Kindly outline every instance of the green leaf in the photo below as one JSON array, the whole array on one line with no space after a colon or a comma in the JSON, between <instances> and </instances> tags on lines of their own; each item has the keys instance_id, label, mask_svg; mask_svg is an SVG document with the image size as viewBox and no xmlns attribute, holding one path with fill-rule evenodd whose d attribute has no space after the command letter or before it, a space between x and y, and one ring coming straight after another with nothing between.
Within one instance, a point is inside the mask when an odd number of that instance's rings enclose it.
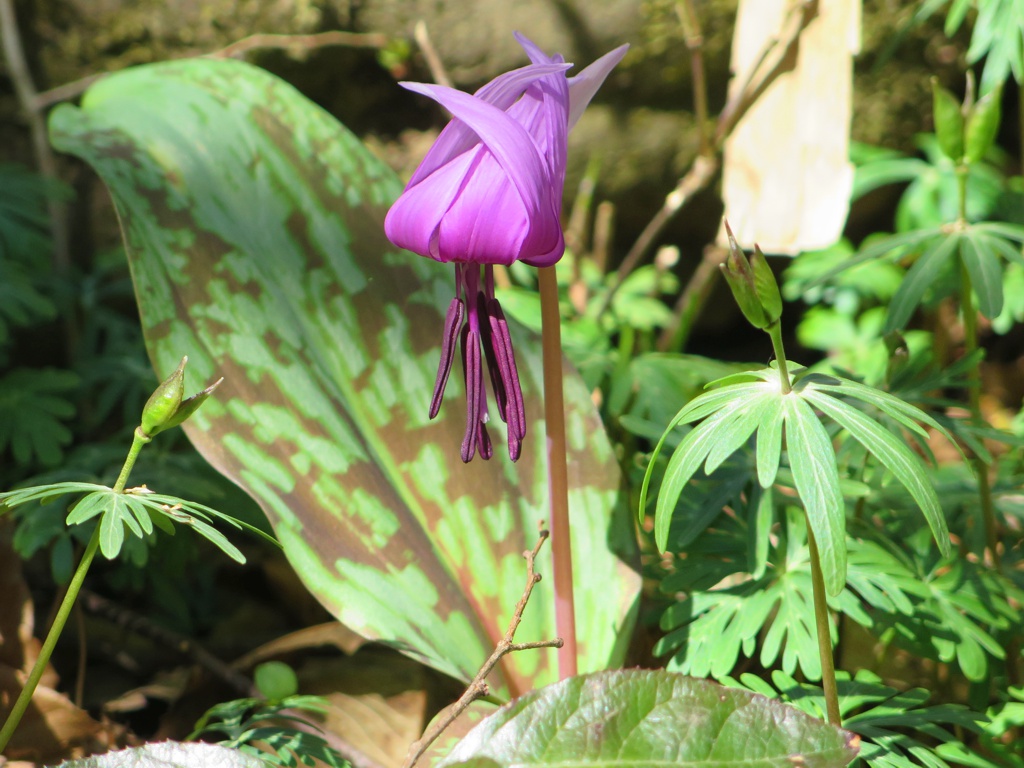
<instances>
[{"instance_id":1,"label":"green leaf","mask_svg":"<svg viewBox=\"0 0 1024 768\"><path fill-rule=\"evenodd\" d=\"M807 283L807 289L820 285L829 281L837 275L863 263L882 257L892 258L901 255L905 249L914 246L918 246L942 233L941 227L935 226L891 235L874 240L871 244L861 249L852 257L846 260Z\"/></svg>"},{"instance_id":2,"label":"green leaf","mask_svg":"<svg viewBox=\"0 0 1024 768\"><path fill-rule=\"evenodd\" d=\"M72 433L64 423L75 415L75 407L67 396L78 386L79 378L70 371L54 369L21 369L15 370L0 378L0 453L8 450L19 465L30 466L36 462L48 466L58 465L63 458L63 447L72 441Z\"/></svg>"},{"instance_id":3,"label":"green leaf","mask_svg":"<svg viewBox=\"0 0 1024 768\"><path fill-rule=\"evenodd\" d=\"M837 595L845 584L846 560L845 531L845 506L839 483L835 454L827 432L812 410L795 391L784 400L785 428L789 460L797 491L806 511L811 528L814 533L821 561L822 572L828 594Z\"/></svg>"},{"instance_id":4,"label":"green leaf","mask_svg":"<svg viewBox=\"0 0 1024 768\"><path fill-rule=\"evenodd\" d=\"M837 671L836 679L840 710L845 727L863 737L859 757L871 768L913 768L921 765L949 768L943 757L949 756L955 763L995 768L994 764L973 754L965 761L955 760L954 751L964 746L949 728L980 732L979 722L985 717L960 705L942 704L927 706L928 692L920 688L902 692L883 684L880 678L868 670L859 670L853 680L847 672ZM809 715L821 717L825 710L824 694L819 686L796 682L791 675L781 671L772 673L773 687L760 678L748 673L729 683L769 696L778 696Z\"/></svg>"},{"instance_id":5,"label":"green leaf","mask_svg":"<svg viewBox=\"0 0 1024 768\"><path fill-rule=\"evenodd\" d=\"M955 162L959 162L964 154L964 122L960 104L951 93L939 84L937 78L933 77L931 81L933 96L933 118L935 129L939 144L944 154Z\"/></svg>"},{"instance_id":6,"label":"green leaf","mask_svg":"<svg viewBox=\"0 0 1024 768\"><path fill-rule=\"evenodd\" d=\"M435 421L426 418L445 316L452 294L450 269L392 247L381 230L385 211L402 189L401 181L336 121L283 82L260 69L232 61L190 60L140 67L107 77L90 88L78 109L66 104L50 113L53 144L91 164L110 188L122 224L149 354L164 377L188 354L190 387L224 376L225 382L183 428L209 462L258 500L302 581L338 619L367 638L382 640L458 679L470 679L506 628L523 587L522 551L535 543L537 520L547 519L546 456L540 399L540 341L516 325L512 329L530 424L522 459L514 467L503 457L463 465L458 458L465 417L461 376L450 377L447 403ZM573 540L582 670L621 664L641 582L632 565L636 545L621 494L617 461L583 382L570 371L565 386L570 452ZM512 655L494 689L502 696L554 680L554 651ZM537 589L519 633L543 639L554 634L551 592ZM544 550L537 570L551 573L550 550Z\"/></svg>"},{"instance_id":7,"label":"green leaf","mask_svg":"<svg viewBox=\"0 0 1024 768\"><path fill-rule=\"evenodd\" d=\"M808 387L803 394L804 398L843 427L890 471L908 491L924 514L943 556L949 557L950 552L949 533L940 503L923 463L906 445L897 434L892 433L857 409L837 399Z\"/></svg>"},{"instance_id":8,"label":"green leaf","mask_svg":"<svg viewBox=\"0 0 1024 768\"><path fill-rule=\"evenodd\" d=\"M244 754L240 751L212 744L171 742L165 741L113 752L99 756L62 762L58 768L208 768L212 766L219 768L265 768L264 762L257 757Z\"/></svg>"},{"instance_id":9,"label":"green leaf","mask_svg":"<svg viewBox=\"0 0 1024 768\"><path fill-rule=\"evenodd\" d=\"M968 230L960 240L960 254L971 281L971 287L978 298L978 309L988 320L998 316L1002 310L1003 302L1003 293L1002 270L999 260L994 252L986 247L986 239L975 237Z\"/></svg>"},{"instance_id":10,"label":"green leaf","mask_svg":"<svg viewBox=\"0 0 1024 768\"><path fill-rule=\"evenodd\" d=\"M781 397L770 399L771 405L767 407L762 416L757 430L756 445L756 454L758 481L762 488L767 489L774 483L781 457L782 439L782 430L784 418L783 401Z\"/></svg>"},{"instance_id":11,"label":"green leaf","mask_svg":"<svg viewBox=\"0 0 1024 768\"><path fill-rule=\"evenodd\" d=\"M665 551L668 545L668 533L675 508L683 489L705 460L712 445L712 438L719 425L728 421L731 413L724 409L710 416L688 433L673 453L666 468L657 500L655 515L655 541L660 550Z\"/></svg>"},{"instance_id":12,"label":"green leaf","mask_svg":"<svg viewBox=\"0 0 1024 768\"><path fill-rule=\"evenodd\" d=\"M936 279L939 273L951 258L961 238L954 234L938 239L930 244L910 269L890 304L883 332L887 333L904 327L923 298L926 291Z\"/></svg>"},{"instance_id":13,"label":"green leaf","mask_svg":"<svg viewBox=\"0 0 1024 768\"><path fill-rule=\"evenodd\" d=\"M760 696L661 671L628 670L575 677L529 693L490 716L467 735L438 766L444 768L493 765L518 766L630 766L634 768L681 766L716 768L765 768L797 764L817 768L837 768L851 761L858 751L853 735Z\"/></svg>"},{"instance_id":14,"label":"green leaf","mask_svg":"<svg viewBox=\"0 0 1024 768\"><path fill-rule=\"evenodd\" d=\"M710 475L727 459L749 440L751 435L757 430L766 418L773 418L781 409L781 395L779 391L761 387L762 391L752 398L741 402L737 408L730 412L730 418L716 429L710 440L711 444L704 471Z\"/></svg>"}]
</instances>

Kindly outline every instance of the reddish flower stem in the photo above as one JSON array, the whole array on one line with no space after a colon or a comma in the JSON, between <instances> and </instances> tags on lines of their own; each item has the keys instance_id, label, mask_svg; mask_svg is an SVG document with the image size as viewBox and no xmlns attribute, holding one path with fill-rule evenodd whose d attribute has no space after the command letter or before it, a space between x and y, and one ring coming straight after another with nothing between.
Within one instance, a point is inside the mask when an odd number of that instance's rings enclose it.
<instances>
[{"instance_id":1,"label":"reddish flower stem","mask_svg":"<svg viewBox=\"0 0 1024 768\"><path fill-rule=\"evenodd\" d=\"M577 652L574 607L571 546L568 501L567 460L566 449L561 347L557 281L554 266L538 269L541 305L545 419L549 476L550 527L553 558L553 575L557 634L565 643L558 650L559 680L577 675Z\"/></svg>"}]
</instances>

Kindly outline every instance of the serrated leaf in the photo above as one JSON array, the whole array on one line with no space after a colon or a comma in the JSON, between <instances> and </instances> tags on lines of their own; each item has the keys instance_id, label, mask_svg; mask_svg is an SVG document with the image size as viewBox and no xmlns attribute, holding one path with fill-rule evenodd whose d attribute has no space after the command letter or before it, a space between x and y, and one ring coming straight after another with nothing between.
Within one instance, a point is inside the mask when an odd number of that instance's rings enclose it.
<instances>
[{"instance_id":1,"label":"serrated leaf","mask_svg":"<svg viewBox=\"0 0 1024 768\"><path fill-rule=\"evenodd\" d=\"M922 301L925 293L954 253L961 238L957 235L948 235L930 243L908 272L890 303L884 328L885 333L901 329L906 325L914 311Z\"/></svg>"},{"instance_id":2,"label":"serrated leaf","mask_svg":"<svg viewBox=\"0 0 1024 768\"><path fill-rule=\"evenodd\" d=\"M628 670L575 677L527 694L498 711L472 730L437 767L497 765L514 766L630 766L634 768L681 766L727 768L765 768L797 764L818 768L837 768L848 763L857 753L857 740L850 734L761 696L662 671Z\"/></svg>"},{"instance_id":3,"label":"serrated leaf","mask_svg":"<svg viewBox=\"0 0 1024 768\"><path fill-rule=\"evenodd\" d=\"M971 281L971 287L978 298L978 309L988 319L996 318L1002 310L1003 304L1003 293L1002 270L999 260L994 253L986 247L985 239L973 237L968 230L960 240L960 254Z\"/></svg>"},{"instance_id":4,"label":"serrated leaf","mask_svg":"<svg viewBox=\"0 0 1024 768\"><path fill-rule=\"evenodd\" d=\"M471 678L507 625L522 588L522 551L534 544L537 521L546 518L544 429L540 420L540 342L517 326L512 329L530 424L523 457L514 468L503 458L463 466L456 458L464 429L461 380L453 375L440 419L426 418L446 308L452 296L450 271L437 263L394 249L381 231L384 213L403 187L397 177L334 120L276 77L236 61L191 60L141 67L110 76L90 87L79 109L66 104L50 113L53 144L92 164L110 188L122 225L148 348L158 373L166 376L185 353L197 383L225 376L225 384L183 427L204 457L258 500L302 580L338 619L366 637L383 640L459 679ZM634 545L627 511L620 503L618 466L588 393L576 373L565 379L574 548L582 670L620 664L640 582L629 563ZM554 678L554 652L509 656L502 693L525 690ZM519 633L534 640L554 635L551 592L537 589ZM537 570L550 574L550 551L543 551Z\"/></svg>"},{"instance_id":5,"label":"serrated leaf","mask_svg":"<svg viewBox=\"0 0 1024 768\"><path fill-rule=\"evenodd\" d=\"M837 595L844 587L846 567L845 524L845 507L840 487L835 455L829 436L815 414L794 391L784 400L785 428L789 460L797 491L803 504L817 543L826 590L831 595Z\"/></svg>"},{"instance_id":6,"label":"serrated leaf","mask_svg":"<svg viewBox=\"0 0 1024 768\"><path fill-rule=\"evenodd\" d=\"M803 394L804 398L843 427L890 471L912 496L924 515L944 557L950 554L949 533L941 506L923 463L905 444L900 438L852 406L808 387Z\"/></svg>"}]
</instances>

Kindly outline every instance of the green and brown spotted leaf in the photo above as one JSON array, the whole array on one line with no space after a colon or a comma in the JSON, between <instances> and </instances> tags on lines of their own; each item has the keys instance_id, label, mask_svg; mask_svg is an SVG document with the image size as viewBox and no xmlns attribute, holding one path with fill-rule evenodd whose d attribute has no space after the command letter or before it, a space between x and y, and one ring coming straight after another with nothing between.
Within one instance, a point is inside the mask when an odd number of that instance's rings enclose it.
<instances>
[{"instance_id":1,"label":"green and brown spotted leaf","mask_svg":"<svg viewBox=\"0 0 1024 768\"><path fill-rule=\"evenodd\" d=\"M531 430L518 465L501 458L464 465L457 459L464 423L462 382L449 382L449 400L436 421L426 419L445 310L453 292L449 269L391 247L382 232L383 215L402 187L394 174L336 121L277 78L240 62L195 60L140 67L101 80L87 92L80 108L63 105L50 118L53 144L91 164L111 191L123 230L147 343L157 373L166 376L187 353L191 387L223 375L224 385L185 426L189 436L210 463L249 492L261 504L303 582L344 624L458 678L469 679L503 633L525 581L522 551L531 547L547 510L539 340L514 328ZM631 532L611 448L579 376L568 371L566 393L581 671L620 664L640 582L630 564ZM498 685L513 694L554 679L554 653L539 651L507 656ZM537 589L518 635L527 640L554 637L551 591ZM494 429L496 447L505 436Z\"/></svg>"}]
</instances>

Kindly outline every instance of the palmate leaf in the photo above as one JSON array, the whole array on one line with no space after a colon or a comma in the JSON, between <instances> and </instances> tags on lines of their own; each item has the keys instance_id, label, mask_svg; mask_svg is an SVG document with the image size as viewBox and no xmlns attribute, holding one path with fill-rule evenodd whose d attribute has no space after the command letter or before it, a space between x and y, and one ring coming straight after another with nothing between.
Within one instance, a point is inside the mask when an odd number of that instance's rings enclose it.
<instances>
[{"instance_id":1,"label":"palmate leaf","mask_svg":"<svg viewBox=\"0 0 1024 768\"><path fill-rule=\"evenodd\" d=\"M79 379L73 372L63 370L19 368L0 378L0 456L9 450L15 461L20 465L29 466L36 462L49 466L57 465L63 457L63 447L71 441L73 435L65 422L75 415L75 406L66 396L78 387Z\"/></svg>"},{"instance_id":2,"label":"palmate leaf","mask_svg":"<svg viewBox=\"0 0 1024 768\"><path fill-rule=\"evenodd\" d=\"M884 329L885 333L901 329L906 325L914 311L920 304L926 292L957 251L960 235L954 234L937 238L925 246L924 251L907 273L889 306Z\"/></svg>"},{"instance_id":3,"label":"palmate leaf","mask_svg":"<svg viewBox=\"0 0 1024 768\"><path fill-rule=\"evenodd\" d=\"M1003 304L1003 280L1001 264L990 241L994 239L975 235L968 230L960 240L960 255L971 281L972 287L978 299L978 308L982 315L989 319L993 319L1001 313Z\"/></svg>"},{"instance_id":4,"label":"palmate leaf","mask_svg":"<svg viewBox=\"0 0 1024 768\"><path fill-rule=\"evenodd\" d=\"M541 367L538 341L513 328L531 428L521 461L513 466L504 457L462 465L457 458L464 425L461 382L452 377L440 419L428 421L427 408L451 286L450 270L392 247L381 232L385 211L402 187L396 177L337 122L280 80L240 62L196 60L142 67L101 80L87 92L81 108L59 107L50 118L54 144L90 163L109 186L121 219L148 348L158 373L165 376L185 353L198 382L225 376L225 383L184 428L205 458L259 501L301 579L335 616L366 637L385 641L457 678L471 678L504 630L523 586L522 550L532 546L538 522L546 518L546 461L539 400ZM619 469L587 392L576 375L567 370L566 393L578 630L583 671L618 664L631 623L640 580L627 562L633 541L625 507L617 502ZM514 654L494 689L518 692L553 679L553 653ZM536 589L519 634L537 639L554 635L551 593Z\"/></svg>"},{"instance_id":5,"label":"palmate leaf","mask_svg":"<svg viewBox=\"0 0 1024 768\"><path fill-rule=\"evenodd\" d=\"M852 680L847 672L836 671L837 687L843 727L863 737L859 755L853 766L866 764L874 768L914 768L921 765L931 768L949 768L948 758L953 764L995 768L994 764L974 752L969 752L954 732L959 728L978 732L985 717L960 705L946 704L927 706L929 693L921 688L902 692L885 684L869 670L860 670ZM814 717L825 717L825 701L823 691L816 686L798 682L787 672L774 671L771 684L753 674L742 674L738 680L725 680L727 684L772 697L778 697Z\"/></svg>"},{"instance_id":6,"label":"palmate leaf","mask_svg":"<svg viewBox=\"0 0 1024 768\"><path fill-rule=\"evenodd\" d=\"M779 666L790 673L800 672L811 680L821 678L820 659L818 655L805 515L800 508L788 507L784 525L764 556L768 567L762 568L757 553L750 552L750 535L758 527L763 505L755 501L745 514L724 514L685 550L678 562L677 570L663 579L660 589L669 594L684 595L663 612L660 627L668 633L654 646L656 655L672 655L667 668L696 676L722 678L733 672L740 656L757 659L765 667ZM862 557L863 542L851 539L848 543L851 553L847 587L829 600L831 608L870 628L874 620L864 609L862 600L873 598L890 608L894 605L879 598L878 593L893 586L893 579L872 570L881 559ZM897 598L902 608L909 602L902 594Z\"/></svg>"}]
</instances>

